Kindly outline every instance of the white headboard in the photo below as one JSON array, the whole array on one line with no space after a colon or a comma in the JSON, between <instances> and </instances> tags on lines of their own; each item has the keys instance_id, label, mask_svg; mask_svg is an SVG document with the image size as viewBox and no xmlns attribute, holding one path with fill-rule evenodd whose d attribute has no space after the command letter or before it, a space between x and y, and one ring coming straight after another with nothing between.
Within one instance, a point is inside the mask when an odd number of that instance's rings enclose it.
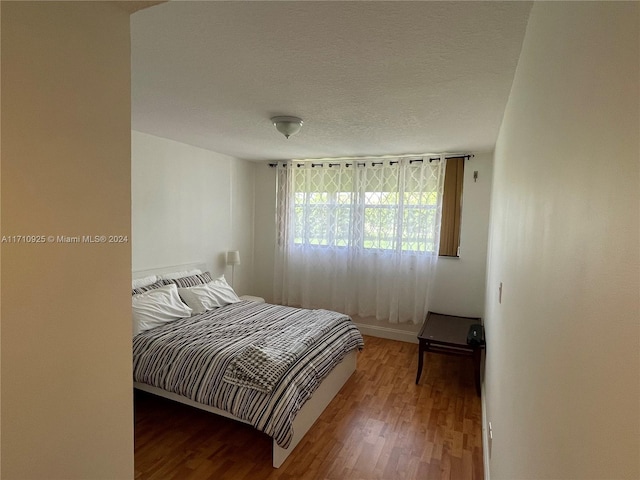
<instances>
[{"instance_id":1,"label":"white headboard","mask_svg":"<svg viewBox=\"0 0 640 480\"><path fill-rule=\"evenodd\" d=\"M153 275L159 275L166 274L174 272L182 271L186 271L195 269L199 269L204 272L208 270L209 268L206 263L191 263L185 264L171 266L161 267L156 268L152 269L135 271L132 272L132 278L135 279Z\"/></svg>"}]
</instances>

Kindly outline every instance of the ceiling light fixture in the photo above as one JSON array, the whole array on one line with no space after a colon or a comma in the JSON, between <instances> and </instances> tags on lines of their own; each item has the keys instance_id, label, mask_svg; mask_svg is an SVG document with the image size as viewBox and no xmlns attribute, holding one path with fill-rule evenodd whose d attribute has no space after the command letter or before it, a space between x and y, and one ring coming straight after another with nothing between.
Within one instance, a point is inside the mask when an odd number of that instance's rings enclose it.
<instances>
[{"instance_id":1,"label":"ceiling light fixture","mask_svg":"<svg viewBox=\"0 0 640 480\"><path fill-rule=\"evenodd\" d=\"M297 134L300 130L303 123L303 120L297 117L291 116L277 116L270 118L273 124L279 132L283 134L287 139L292 135Z\"/></svg>"}]
</instances>

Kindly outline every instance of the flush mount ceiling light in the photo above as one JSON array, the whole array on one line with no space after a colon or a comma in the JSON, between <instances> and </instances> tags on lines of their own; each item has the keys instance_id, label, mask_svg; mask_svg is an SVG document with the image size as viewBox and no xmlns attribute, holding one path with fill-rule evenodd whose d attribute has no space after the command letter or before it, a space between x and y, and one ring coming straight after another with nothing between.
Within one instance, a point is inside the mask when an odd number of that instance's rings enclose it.
<instances>
[{"instance_id":1,"label":"flush mount ceiling light","mask_svg":"<svg viewBox=\"0 0 640 480\"><path fill-rule=\"evenodd\" d=\"M270 118L273 124L279 132L283 134L287 139L292 135L297 134L300 130L303 123L303 120L297 117L291 116L277 116Z\"/></svg>"}]
</instances>

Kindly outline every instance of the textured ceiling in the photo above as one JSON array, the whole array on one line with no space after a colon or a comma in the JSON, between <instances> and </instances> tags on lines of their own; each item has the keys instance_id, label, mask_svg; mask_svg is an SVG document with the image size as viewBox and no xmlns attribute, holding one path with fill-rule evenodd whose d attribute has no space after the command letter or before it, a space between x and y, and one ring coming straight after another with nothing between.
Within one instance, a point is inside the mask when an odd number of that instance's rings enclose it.
<instances>
[{"instance_id":1,"label":"textured ceiling","mask_svg":"<svg viewBox=\"0 0 640 480\"><path fill-rule=\"evenodd\" d=\"M132 128L244 159L262 160L434 152L472 152L493 150L514 75L531 4L527 2L259 2L172 2L139 11L131 16L132 54ZM304 119L303 131L287 140L269 123L271 115L296 115Z\"/></svg>"}]
</instances>

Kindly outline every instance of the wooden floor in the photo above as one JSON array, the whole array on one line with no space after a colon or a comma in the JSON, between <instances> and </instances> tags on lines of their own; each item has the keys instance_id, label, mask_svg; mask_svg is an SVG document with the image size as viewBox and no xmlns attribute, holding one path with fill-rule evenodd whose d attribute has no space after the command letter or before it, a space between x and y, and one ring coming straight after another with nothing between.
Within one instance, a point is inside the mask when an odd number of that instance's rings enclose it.
<instances>
[{"instance_id":1,"label":"wooden floor","mask_svg":"<svg viewBox=\"0 0 640 480\"><path fill-rule=\"evenodd\" d=\"M483 479L480 400L475 393L472 364L469 358L427 354L420 384L415 386L418 345L365 336L365 349L359 354L357 370L280 469L271 467L271 440L249 426L142 392L135 392L135 479L140 480L194 480L198 479L229 480L301 479L371 480L450 479Z\"/></svg>"}]
</instances>

